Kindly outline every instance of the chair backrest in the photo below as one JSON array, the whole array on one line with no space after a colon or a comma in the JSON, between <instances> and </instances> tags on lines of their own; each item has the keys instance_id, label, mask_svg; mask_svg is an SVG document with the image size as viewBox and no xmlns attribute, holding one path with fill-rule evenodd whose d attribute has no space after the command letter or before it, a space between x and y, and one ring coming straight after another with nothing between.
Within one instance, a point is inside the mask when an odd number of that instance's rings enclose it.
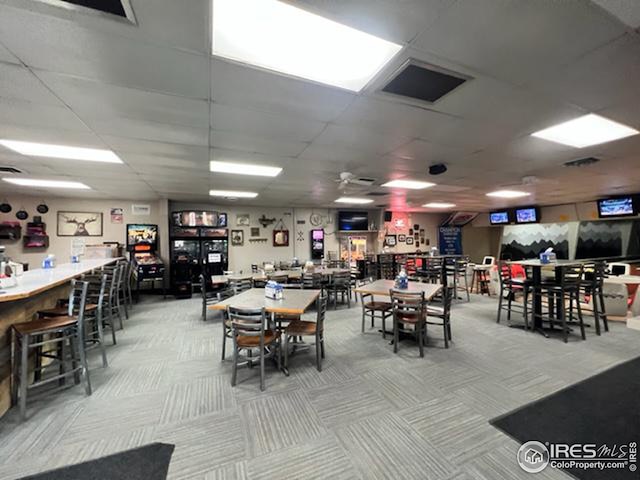
<instances>
[{"instance_id":1,"label":"chair backrest","mask_svg":"<svg viewBox=\"0 0 640 480\"><path fill-rule=\"evenodd\" d=\"M578 265L573 265L562 268L561 283L563 285L580 285L582 281L584 272L584 267L583 263Z\"/></svg>"},{"instance_id":2,"label":"chair backrest","mask_svg":"<svg viewBox=\"0 0 640 480\"><path fill-rule=\"evenodd\" d=\"M260 337L260 344L264 345L264 334L267 327L267 318L265 308L255 309L250 309L236 308L229 306L227 308L228 319L231 324L234 337L234 341L238 335L254 337Z\"/></svg>"},{"instance_id":3,"label":"chair backrest","mask_svg":"<svg viewBox=\"0 0 640 480\"><path fill-rule=\"evenodd\" d=\"M453 299L454 295L454 291L453 287L449 286L444 286L441 294L442 296L442 302L444 314L447 318L450 314Z\"/></svg>"},{"instance_id":4,"label":"chair backrest","mask_svg":"<svg viewBox=\"0 0 640 480\"><path fill-rule=\"evenodd\" d=\"M229 283L230 288L234 291L234 295L248 290L252 288L252 281L249 277L245 279L241 279L231 280Z\"/></svg>"},{"instance_id":5,"label":"chair backrest","mask_svg":"<svg viewBox=\"0 0 640 480\"><path fill-rule=\"evenodd\" d=\"M318 297L316 304L317 309L316 324L316 328L318 332L323 332L324 328L324 322L327 309L328 301L328 297L326 294Z\"/></svg>"},{"instance_id":6,"label":"chair backrest","mask_svg":"<svg viewBox=\"0 0 640 480\"><path fill-rule=\"evenodd\" d=\"M395 289L391 289L390 292L392 307L394 315L398 313L405 314L415 314L422 318L425 310L425 294L423 291L415 292L411 292Z\"/></svg>"},{"instance_id":7,"label":"chair backrest","mask_svg":"<svg viewBox=\"0 0 640 480\"><path fill-rule=\"evenodd\" d=\"M302 283L303 289L315 289L319 287L321 283L322 275L319 273L303 273L302 278Z\"/></svg>"},{"instance_id":8,"label":"chair backrest","mask_svg":"<svg viewBox=\"0 0 640 480\"><path fill-rule=\"evenodd\" d=\"M87 294L89 286L89 281L72 279L71 282L71 288L69 296L68 309L68 315L78 318L79 325L84 319L84 313L85 311Z\"/></svg>"},{"instance_id":9,"label":"chair backrest","mask_svg":"<svg viewBox=\"0 0 640 480\"><path fill-rule=\"evenodd\" d=\"M501 287L507 285L511 284L512 280L512 272L511 267L508 263L501 261L498 265L498 274L500 282Z\"/></svg>"},{"instance_id":10,"label":"chair backrest","mask_svg":"<svg viewBox=\"0 0 640 480\"><path fill-rule=\"evenodd\" d=\"M97 304L99 309L101 309L106 295L109 291L113 276L105 272L97 272L83 275L81 279L89 284L87 292L87 298L89 301Z\"/></svg>"},{"instance_id":11,"label":"chair backrest","mask_svg":"<svg viewBox=\"0 0 640 480\"><path fill-rule=\"evenodd\" d=\"M484 256L482 263L484 265L494 265L496 260L494 256Z\"/></svg>"},{"instance_id":12,"label":"chair backrest","mask_svg":"<svg viewBox=\"0 0 640 480\"><path fill-rule=\"evenodd\" d=\"M433 283L442 283L443 267L443 258L425 257L423 264L423 275L427 277L427 279Z\"/></svg>"},{"instance_id":13,"label":"chair backrest","mask_svg":"<svg viewBox=\"0 0 640 480\"><path fill-rule=\"evenodd\" d=\"M345 272L340 271L338 272L334 272L331 277L331 283L336 286L344 286L349 285L350 281L350 272L344 271Z\"/></svg>"},{"instance_id":14,"label":"chair backrest","mask_svg":"<svg viewBox=\"0 0 640 480\"><path fill-rule=\"evenodd\" d=\"M608 264L609 273L614 276L625 275L630 275L631 268L630 264L626 263L614 263L616 262Z\"/></svg>"},{"instance_id":15,"label":"chair backrest","mask_svg":"<svg viewBox=\"0 0 640 480\"><path fill-rule=\"evenodd\" d=\"M200 278L200 286L201 294L202 298L206 300L207 296L207 287L206 276L202 273L199 278Z\"/></svg>"}]
</instances>

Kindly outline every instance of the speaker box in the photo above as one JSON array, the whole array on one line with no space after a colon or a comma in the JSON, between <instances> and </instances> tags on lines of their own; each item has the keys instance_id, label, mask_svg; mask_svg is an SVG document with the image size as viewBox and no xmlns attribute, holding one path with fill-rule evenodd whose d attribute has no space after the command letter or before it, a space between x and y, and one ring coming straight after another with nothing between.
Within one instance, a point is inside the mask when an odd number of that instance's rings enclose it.
<instances>
[{"instance_id":1,"label":"speaker box","mask_svg":"<svg viewBox=\"0 0 640 480\"><path fill-rule=\"evenodd\" d=\"M384 214L384 221L386 222L390 222L392 219L392 212L390 211L385 211Z\"/></svg>"}]
</instances>

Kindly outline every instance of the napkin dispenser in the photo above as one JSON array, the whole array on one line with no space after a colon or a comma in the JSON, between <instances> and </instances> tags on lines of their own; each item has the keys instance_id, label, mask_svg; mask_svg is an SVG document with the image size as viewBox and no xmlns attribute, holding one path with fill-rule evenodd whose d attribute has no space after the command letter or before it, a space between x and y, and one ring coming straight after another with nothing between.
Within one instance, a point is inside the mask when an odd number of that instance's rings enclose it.
<instances>
[{"instance_id":1,"label":"napkin dispenser","mask_svg":"<svg viewBox=\"0 0 640 480\"><path fill-rule=\"evenodd\" d=\"M555 251L554 253L551 247L545 251L541 253L540 254L540 260L542 264L548 264L557 260L557 257Z\"/></svg>"},{"instance_id":2,"label":"napkin dispenser","mask_svg":"<svg viewBox=\"0 0 640 480\"><path fill-rule=\"evenodd\" d=\"M274 281L268 281L265 287L265 297L275 300L279 300L283 298L283 293L284 289L282 285Z\"/></svg>"}]
</instances>

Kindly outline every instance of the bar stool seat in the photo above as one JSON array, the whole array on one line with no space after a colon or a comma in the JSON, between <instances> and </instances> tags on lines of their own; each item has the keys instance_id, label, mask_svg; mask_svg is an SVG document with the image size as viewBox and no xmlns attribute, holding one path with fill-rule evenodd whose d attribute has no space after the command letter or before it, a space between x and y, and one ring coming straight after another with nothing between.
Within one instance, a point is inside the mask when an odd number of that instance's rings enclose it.
<instances>
[{"instance_id":1,"label":"bar stool seat","mask_svg":"<svg viewBox=\"0 0 640 480\"><path fill-rule=\"evenodd\" d=\"M53 308L39 311L36 313L41 317L53 317L68 316L68 307L57 307ZM92 312L98 309L98 304L87 304L85 308L85 312Z\"/></svg>"},{"instance_id":2,"label":"bar stool seat","mask_svg":"<svg viewBox=\"0 0 640 480\"><path fill-rule=\"evenodd\" d=\"M38 319L33 321L14 324L13 327L16 332L21 335L32 335L41 332L45 332L58 329L62 329L73 325L78 321L78 317L68 316L59 316L52 318L46 318Z\"/></svg>"}]
</instances>

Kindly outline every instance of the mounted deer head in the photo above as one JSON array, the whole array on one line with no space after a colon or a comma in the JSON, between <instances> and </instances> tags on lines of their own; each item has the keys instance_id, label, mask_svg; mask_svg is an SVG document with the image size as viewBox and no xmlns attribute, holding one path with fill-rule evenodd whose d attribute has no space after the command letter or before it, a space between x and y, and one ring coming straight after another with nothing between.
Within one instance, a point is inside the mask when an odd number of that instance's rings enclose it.
<instances>
[{"instance_id":1,"label":"mounted deer head","mask_svg":"<svg viewBox=\"0 0 640 480\"><path fill-rule=\"evenodd\" d=\"M83 220L79 220L76 218L71 218L67 216L63 215L66 224L76 224L76 229L73 235L76 236L88 236L90 235L86 228L86 224L98 221L97 214L91 217Z\"/></svg>"}]
</instances>

